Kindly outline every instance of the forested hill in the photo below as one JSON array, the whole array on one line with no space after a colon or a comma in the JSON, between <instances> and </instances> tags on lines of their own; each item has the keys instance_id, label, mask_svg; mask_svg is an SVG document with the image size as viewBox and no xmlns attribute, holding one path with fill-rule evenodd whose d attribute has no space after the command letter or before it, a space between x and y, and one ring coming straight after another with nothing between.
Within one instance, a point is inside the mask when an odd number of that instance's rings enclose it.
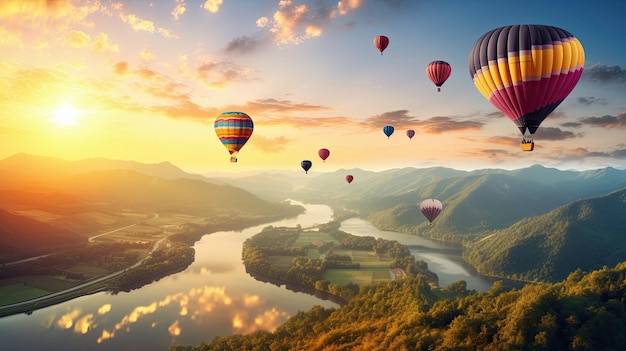
<instances>
[{"instance_id":1,"label":"forested hill","mask_svg":"<svg viewBox=\"0 0 626 351\"><path fill-rule=\"evenodd\" d=\"M416 277L362 288L359 294L338 310L318 307L297 314L273 332L261 331L252 334L218 337L196 346L172 346L171 350L181 351L210 350L315 350L333 351L342 350L370 351L383 350L571 350L621 350L626 343L626 261L611 269L605 268L586 274L579 270L570 274L566 280L553 284L529 285L520 290L505 290L497 283L485 293L472 293L465 290L462 284L451 286L445 296L457 295L453 298L439 299L437 290L431 290Z\"/></svg>"},{"instance_id":2,"label":"forested hill","mask_svg":"<svg viewBox=\"0 0 626 351\"><path fill-rule=\"evenodd\" d=\"M575 269L580 268L587 271L600 268L605 265L612 266L626 258L626 188L605 195L577 201L558 208L543 215L524 219L505 229L497 231L468 247L466 253L466 259L482 273L516 278L553 281L562 279Z\"/></svg>"}]
</instances>

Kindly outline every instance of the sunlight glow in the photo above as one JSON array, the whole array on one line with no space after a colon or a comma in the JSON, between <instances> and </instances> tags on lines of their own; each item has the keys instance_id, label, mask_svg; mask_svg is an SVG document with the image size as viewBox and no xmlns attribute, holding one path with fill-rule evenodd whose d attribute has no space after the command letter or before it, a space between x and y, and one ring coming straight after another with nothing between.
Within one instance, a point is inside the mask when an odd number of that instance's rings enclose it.
<instances>
[{"instance_id":1,"label":"sunlight glow","mask_svg":"<svg viewBox=\"0 0 626 351\"><path fill-rule=\"evenodd\" d=\"M51 112L50 121L54 124L58 126L65 127L71 127L76 125L78 120L79 115L79 111L75 109L68 105L63 105L56 109Z\"/></svg>"}]
</instances>

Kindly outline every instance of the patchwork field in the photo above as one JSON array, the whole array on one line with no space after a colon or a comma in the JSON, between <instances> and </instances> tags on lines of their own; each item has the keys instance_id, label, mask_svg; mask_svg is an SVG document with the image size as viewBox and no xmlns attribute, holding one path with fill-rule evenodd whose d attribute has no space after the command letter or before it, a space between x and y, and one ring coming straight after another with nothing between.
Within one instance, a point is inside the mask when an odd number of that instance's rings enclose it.
<instances>
[{"instance_id":1,"label":"patchwork field","mask_svg":"<svg viewBox=\"0 0 626 351\"><path fill-rule=\"evenodd\" d=\"M333 253L343 256L348 256L352 258L352 263L359 263L361 269L328 269L324 274L324 278L333 284L345 285L349 283L354 283L360 285L367 285L383 281L388 281L392 279L389 270L390 259L377 255L374 251L364 250L350 250L334 248ZM328 233L317 231L302 231L298 236L292 247L303 247L311 244L320 245L324 243L334 242L338 247L340 243ZM293 256L286 256L274 255L269 257L270 264L280 270L287 271L291 266ZM314 259L319 259L323 257L317 249L308 249L305 256Z\"/></svg>"}]
</instances>

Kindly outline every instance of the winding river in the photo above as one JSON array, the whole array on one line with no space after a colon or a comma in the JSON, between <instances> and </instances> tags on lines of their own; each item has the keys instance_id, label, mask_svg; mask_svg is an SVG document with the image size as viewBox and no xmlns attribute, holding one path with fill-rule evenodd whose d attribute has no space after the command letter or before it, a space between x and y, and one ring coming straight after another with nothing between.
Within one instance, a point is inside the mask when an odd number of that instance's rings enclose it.
<instances>
[{"instance_id":1,"label":"winding river","mask_svg":"<svg viewBox=\"0 0 626 351\"><path fill-rule=\"evenodd\" d=\"M170 345L187 344L197 345L214 337L253 332L260 329L272 330L299 311L305 311L316 305L327 307L338 307L333 302L258 281L247 274L241 260L241 249L243 241L268 226L294 226L299 224L304 227L325 223L331 219L332 211L328 206L305 204L306 212L297 217L251 227L239 232L227 231L206 235L195 244L196 257L194 262L185 270L133 291L115 294L100 292L34 311L30 314L20 314L0 318L0 338L3 348L9 350L168 350ZM357 235L366 235L399 241L409 246L415 257L427 261L430 269L438 274L442 287L459 279L467 280L469 289L484 291L491 287L491 279L483 278L461 262L460 251L428 240L393 232L379 231L366 221L359 219L350 219L342 222L341 230Z\"/></svg>"}]
</instances>

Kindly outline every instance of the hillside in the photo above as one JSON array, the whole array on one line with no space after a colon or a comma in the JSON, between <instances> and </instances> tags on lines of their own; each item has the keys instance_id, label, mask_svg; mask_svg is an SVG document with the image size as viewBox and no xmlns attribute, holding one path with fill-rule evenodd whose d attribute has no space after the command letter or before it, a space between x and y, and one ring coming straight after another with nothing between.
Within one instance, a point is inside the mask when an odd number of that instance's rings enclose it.
<instances>
[{"instance_id":1,"label":"hillside","mask_svg":"<svg viewBox=\"0 0 626 351\"><path fill-rule=\"evenodd\" d=\"M8 262L47 253L57 248L86 243L86 239L78 233L65 229L60 228L26 217L12 214L5 210L0 209L0 262Z\"/></svg>"},{"instance_id":2,"label":"hillside","mask_svg":"<svg viewBox=\"0 0 626 351\"><path fill-rule=\"evenodd\" d=\"M69 161L57 158L20 153L7 158L0 161L0 181L1 187L22 188L44 187L71 176L92 171L105 170L129 170L166 179L188 178L209 181L204 177L199 175L187 173L168 162L163 162L156 164L146 164L133 161L113 160L102 158L94 158L75 161Z\"/></svg>"},{"instance_id":3,"label":"hillside","mask_svg":"<svg viewBox=\"0 0 626 351\"><path fill-rule=\"evenodd\" d=\"M545 214L524 219L505 229L497 231L470 246L465 255L468 261L484 274L553 281L563 279L571 272L579 268L586 271L614 265L626 258L626 237L623 232L626 228L626 188L606 195L577 201L560 207Z\"/></svg>"},{"instance_id":4,"label":"hillside","mask_svg":"<svg viewBox=\"0 0 626 351\"><path fill-rule=\"evenodd\" d=\"M459 350L621 350L626 343L626 312L623 301L626 297L626 263L622 263L611 269L606 268L588 273L577 271L568 276L567 280L553 284L528 285L520 290L507 290L497 283L488 291L483 293L467 291L463 282L455 283L444 289L430 289L420 276L362 288L360 293L339 309L325 309L319 306L297 314L273 332L261 331L252 334L218 337L195 346L171 346L172 351L249 350L310 350L314 351L365 350L430 350L434 351Z\"/></svg>"},{"instance_id":5,"label":"hillside","mask_svg":"<svg viewBox=\"0 0 626 351\"><path fill-rule=\"evenodd\" d=\"M96 233L142 223L145 219L169 214L183 218L193 217L207 224L222 225L233 222L255 224L300 213L303 208L282 202L264 200L242 189L217 181L213 183L201 177L188 174L167 163L148 165L135 162L95 159L71 162L52 158L20 154L0 161L0 208L3 212L3 219L0 223L4 228L0 233L0 257L35 256L43 252L48 253L56 247L69 245ZM144 170L152 174L144 174L134 169ZM23 237L17 233L26 233Z\"/></svg>"}]
</instances>

